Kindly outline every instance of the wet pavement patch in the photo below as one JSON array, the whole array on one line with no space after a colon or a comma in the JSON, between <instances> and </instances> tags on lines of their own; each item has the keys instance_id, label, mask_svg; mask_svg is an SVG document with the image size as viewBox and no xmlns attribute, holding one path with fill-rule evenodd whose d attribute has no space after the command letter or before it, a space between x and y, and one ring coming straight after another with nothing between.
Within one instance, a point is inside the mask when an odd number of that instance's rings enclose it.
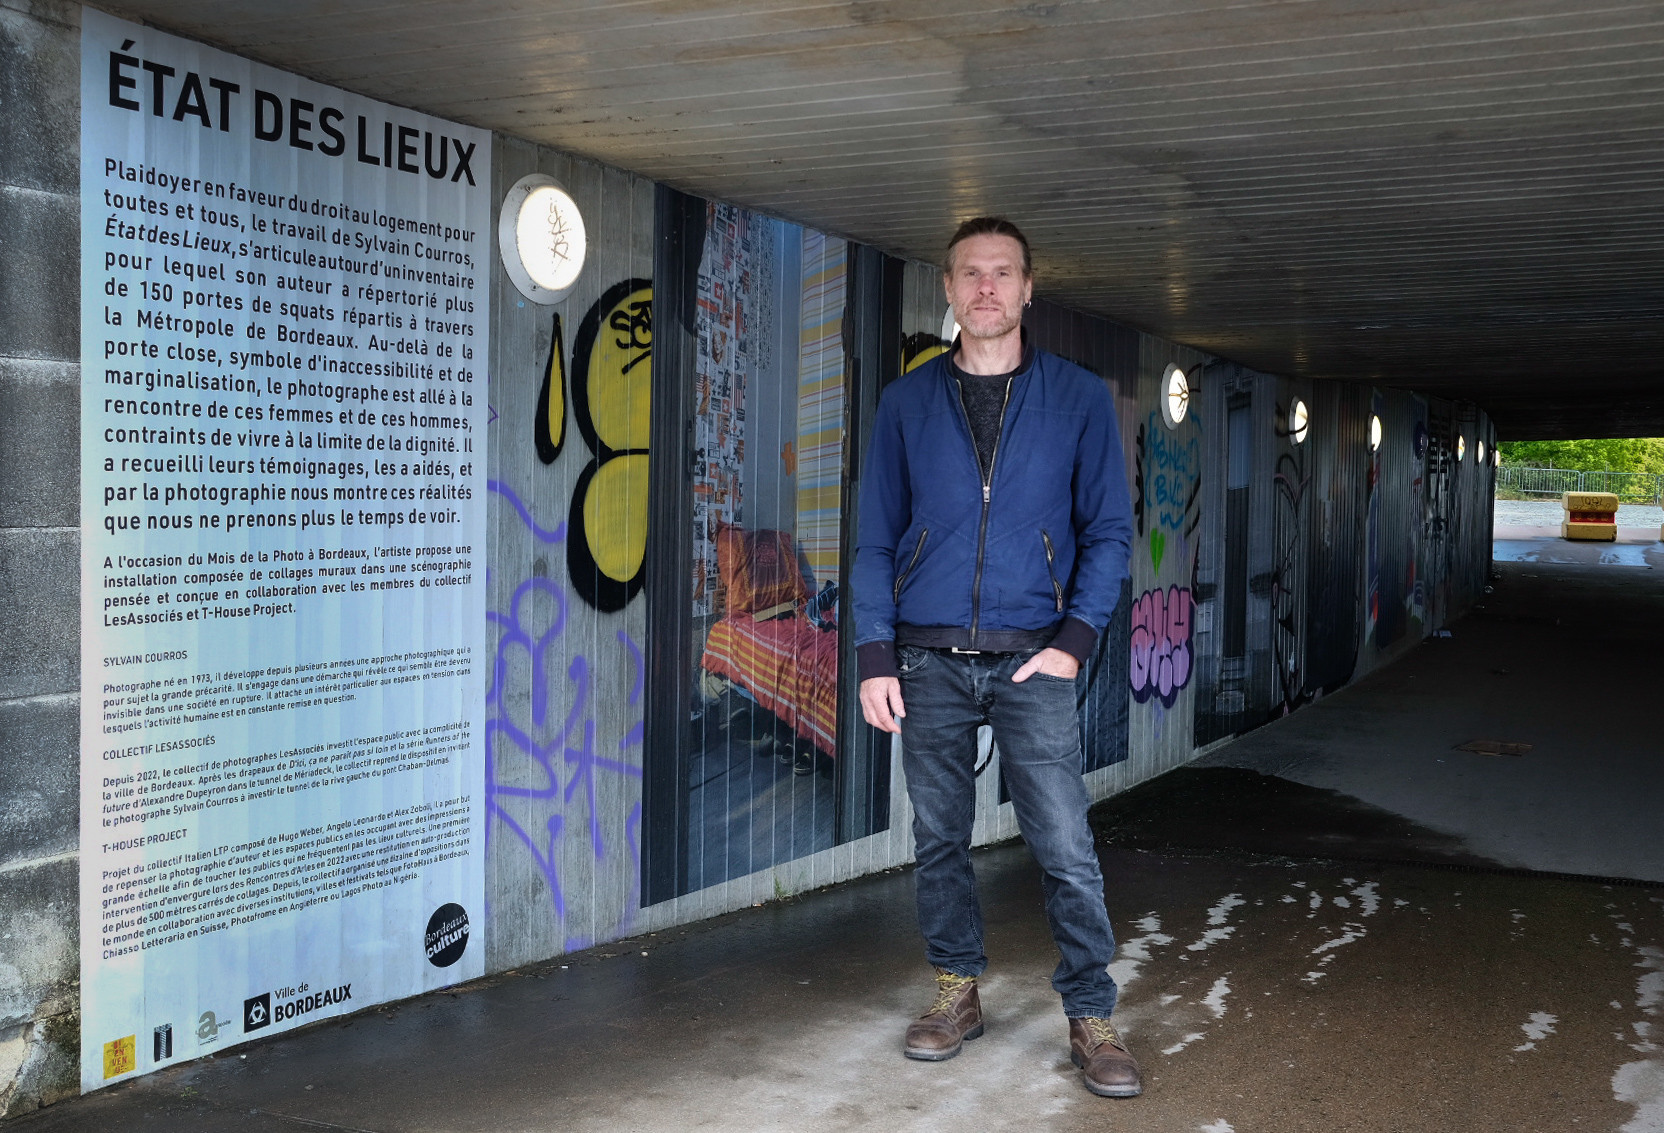
<instances>
[{"instance_id":1,"label":"wet pavement patch","mask_svg":"<svg viewBox=\"0 0 1664 1133\"><path fill-rule=\"evenodd\" d=\"M1182 767L1098 804L1089 811L1089 821L1100 844L1150 850L1224 852L1371 861L1495 867L1497 862L1471 852L1459 838L1421 826L1399 815L1337 791L1305 785L1249 769L1226 767Z\"/></svg>"}]
</instances>

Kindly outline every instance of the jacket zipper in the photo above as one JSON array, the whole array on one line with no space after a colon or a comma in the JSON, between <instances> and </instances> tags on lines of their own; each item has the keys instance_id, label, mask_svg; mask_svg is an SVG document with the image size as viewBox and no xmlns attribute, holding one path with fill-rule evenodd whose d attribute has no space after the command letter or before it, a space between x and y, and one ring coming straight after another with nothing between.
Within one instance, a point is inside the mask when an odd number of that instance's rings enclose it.
<instances>
[{"instance_id":1,"label":"jacket zipper","mask_svg":"<svg viewBox=\"0 0 1664 1133\"><path fill-rule=\"evenodd\" d=\"M1042 528L1041 533L1044 545L1048 570L1048 575L1053 587L1057 612L1062 613L1064 609L1064 597L1062 588L1056 577L1054 569L1055 550L1048 533Z\"/></svg>"},{"instance_id":2,"label":"jacket zipper","mask_svg":"<svg viewBox=\"0 0 1664 1133\"><path fill-rule=\"evenodd\" d=\"M1008 377L1002 402L998 428L987 474L982 483L982 502L976 563L973 580L972 613L968 649L976 650L980 613L980 591L984 566L986 535L990 510L991 484L996 466L1013 381L1013 377ZM969 416L963 398L963 385L956 379L960 406L971 444L973 460L980 464L976 451L975 435L970 425Z\"/></svg>"},{"instance_id":3,"label":"jacket zipper","mask_svg":"<svg viewBox=\"0 0 1664 1133\"><path fill-rule=\"evenodd\" d=\"M915 567L927 539L929 528L924 528L921 532L914 552L906 568L898 575L893 588L893 602L898 604L900 593L907 578Z\"/></svg>"}]
</instances>

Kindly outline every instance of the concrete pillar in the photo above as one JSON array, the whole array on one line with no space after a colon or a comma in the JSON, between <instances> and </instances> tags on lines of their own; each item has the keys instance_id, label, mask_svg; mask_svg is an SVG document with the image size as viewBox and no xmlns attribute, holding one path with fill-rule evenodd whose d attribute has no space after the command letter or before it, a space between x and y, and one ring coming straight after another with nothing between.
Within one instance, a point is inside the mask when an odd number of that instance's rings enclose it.
<instances>
[{"instance_id":1,"label":"concrete pillar","mask_svg":"<svg viewBox=\"0 0 1664 1133\"><path fill-rule=\"evenodd\" d=\"M0 0L0 213L0 1118L26 1111L77 1092L79 1049L77 846L79 738L79 7L42 0Z\"/></svg>"}]
</instances>

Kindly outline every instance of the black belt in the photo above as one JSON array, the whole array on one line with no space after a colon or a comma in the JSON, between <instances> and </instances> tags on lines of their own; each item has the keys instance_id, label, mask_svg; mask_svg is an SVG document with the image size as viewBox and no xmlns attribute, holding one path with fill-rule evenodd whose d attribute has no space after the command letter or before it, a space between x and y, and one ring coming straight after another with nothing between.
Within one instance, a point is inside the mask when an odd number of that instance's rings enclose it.
<instances>
[{"instance_id":1,"label":"black belt","mask_svg":"<svg viewBox=\"0 0 1664 1133\"><path fill-rule=\"evenodd\" d=\"M896 644L963 654L1007 654L1036 651L1049 645L1058 631L1056 626L1032 630L978 630L973 646L970 630L964 628L919 626L903 623L896 626Z\"/></svg>"}]
</instances>

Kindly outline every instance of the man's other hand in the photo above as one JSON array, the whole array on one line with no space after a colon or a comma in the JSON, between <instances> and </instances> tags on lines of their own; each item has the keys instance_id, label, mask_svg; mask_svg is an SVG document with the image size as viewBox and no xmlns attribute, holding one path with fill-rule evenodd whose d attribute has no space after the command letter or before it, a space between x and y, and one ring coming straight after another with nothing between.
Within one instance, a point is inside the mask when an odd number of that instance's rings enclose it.
<instances>
[{"instance_id":1,"label":"man's other hand","mask_svg":"<svg viewBox=\"0 0 1664 1133\"><path fill-rule=\"evenodd\" d=\"M900 734L898 718L906 715L903 704L899 679L895 677L873 677L860 682L860 700L864 717L867 723L884 732Z\"/></svg>"},{"instance_id":2,"label":"man's other hand","mask_svg":"<svg viewBox=\"0 0 1664 1133\"><path fill-rule=\"evenodd\" d=\"M1077 676L1080 666L1076 658L1065 651L1050 646L1039 651L1018 669L1012 676L1012 681L1018 683L1025 681L1033 674L1037 672L1064 679L1073 679ZM863 683L863 704L865 704L865 687Z\"/></svg>"}]
</instances>

